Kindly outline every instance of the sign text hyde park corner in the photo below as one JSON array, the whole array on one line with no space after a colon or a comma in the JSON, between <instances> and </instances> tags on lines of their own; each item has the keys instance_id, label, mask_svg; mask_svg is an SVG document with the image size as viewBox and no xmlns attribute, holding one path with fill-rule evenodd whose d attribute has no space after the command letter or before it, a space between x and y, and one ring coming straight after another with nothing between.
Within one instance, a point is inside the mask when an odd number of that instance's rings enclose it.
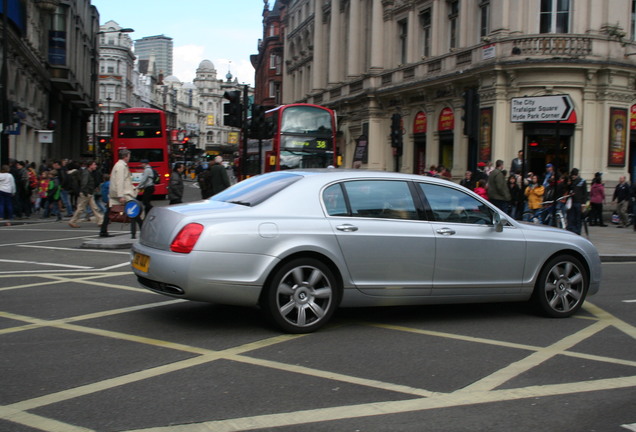
<instances>
[{"instance_id":1,"label":"sign text hyde park corner","mask_svg":"<svg viewBox=\"0 0 636 432\"><path fill-rule=\"evenodd\" d=\"M574 109L572 101L568 95L552 95L550 96L512 98L511 103L511 122L530 122L553 121L566 121Z\"/></svg>"}]
</instances>

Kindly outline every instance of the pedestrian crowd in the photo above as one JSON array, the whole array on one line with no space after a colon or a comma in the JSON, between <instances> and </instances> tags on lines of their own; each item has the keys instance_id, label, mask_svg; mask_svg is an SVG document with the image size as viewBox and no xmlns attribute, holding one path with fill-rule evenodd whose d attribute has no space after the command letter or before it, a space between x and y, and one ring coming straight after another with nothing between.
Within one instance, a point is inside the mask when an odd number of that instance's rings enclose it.
<instances>
[{"instance_id":1,"label":"pedestrian crowd","mask_svg":"<svg viewBox=\"0 0 636 432\"><path fill-rule=\"evenodd\" d=\"M122 205L137 198L139 191L142 195L142 204L146 215L152 208L151 200L158 174L145 159L141 161L144 170L138 184L134 187L128 164L130 152L124 148L110 173L93 161L78 162L66 159L44 162L38 166L34 163L14 160L0 168L0 222L10 226L12 220L29 218L35 215L44 218L55 217L57 221L68 218L70 227L79 228L81 221L93 221L100 226L100 236L108 237L109 208ZM583 218L587 217L590 225L606 227L603 211L607 198L601 172L596 173L590 184L580 176L577 167L568 172L550 163L546 164L544 173L523 172L527 166L523 158L523 151L519 151L518 156L512 160L509 172L504 169L504 161L498 160L493 164L479 161L476 172L467 171L460 184L476 193L517 220L531 220L541 214L546 202L553 202L552 209L563 212L567 220L567 229L580 235ZM206 199L229 187L231 182L221 156L217 156L211 164L204 161L196 166L195 173L202 199ZM616 205L612 220L621 229L633 224L629 217L635 213L636 183L630 186L625 176L621 176L612 196L611 203ZM191 168L178 161L173 167L168 186L169 204L183 203L184 173ZM443 166L431 166L426 175L448 179L452 178L450 171ZM131 232L134 238L136 224L141 229L143 221L141 213L132 220Z\"/></svg>"},{"instance_id":2,"label":"pedestrian crowd","mask_svg":"<svg viewBox=\"0 0 636 432\"><path fill-rule=\"evenodd\" d=\"M97 203L101 201L101 191L99 187L104 181L102 172L94 161L80 161L63 160L44 161L38 166L33 162L12 160L9 165L2 166L0 177L0 220L6 225L10 225L12 220L27 219L35 216L43 218L55 217L59 222L65 217L70 219L70 223L77 226L79 220L92 220L101 221L105 209Z\"/></svg>"},{"instance_id":3,"label":"pedestrian crowd","mask_svg":"<svg viewBox=\"0 0 636 432\"><path fill-rule=\"evenodd\" d=\"M136 227L142 228L144 218L153 207L151 202L159 174L153 169L148 160L140 160L144 170L136 186L133 184L131 171L128 166L130 151L122 148L118 155L118 162L112 167L112 171L108 172L108 166L100 166L94 161L74 161L67 159L44 161L38 166L33 162L12 160L9 165L0 166L0 224L9 225L15 220L28 219L32 217L45 218L55 218L56 222L68 218L68 225L73 228L79 228L82 222L94 222L100 227L99 232L100 237L108 237L109 210L116 206L122 206L136 199L141 193L140 213L131 219L131 234L135 237ZM217 156L210 167L207 162L199 164L197 180L201 190L202 198L206 199L228 187L230 180L221 156ZM170 205L183 203L185 165L178 161L173 167L167 187Z\"/></svg>"},{"instance_id":4,"label":"pedestrian crowd","mask_svg":"<svg viewBox=\"0 0 636 432\"><path fill-rule=\"evenodd\" d=\"M606 227L603 210L607 200L601 172L597 172L588 187L588 182L581 177L577 168L567 171L556 167L551 163L547 163L543 173L523 172L527 165L523 159L523 151L519 151L517 158L513 159L509 172L504 169L504 161L497 160L494 167L490 163L478 162L476 172L467 171L460 184L486 199L515 219L530 221L538 218L542 223L545 219L547 205L552 212L559 211L563 213L567 222L565 228L580 235L584 217L593 226ZM630 219L630 215L634 215L636 198L636 183L630 186L625 176L621 176L612 196L611 202L615 207L613 218L619 229L633 224L636 232L636 225ZM550 223L555 224L555 218L550 218Z\"/></svg>"}]
</instances>

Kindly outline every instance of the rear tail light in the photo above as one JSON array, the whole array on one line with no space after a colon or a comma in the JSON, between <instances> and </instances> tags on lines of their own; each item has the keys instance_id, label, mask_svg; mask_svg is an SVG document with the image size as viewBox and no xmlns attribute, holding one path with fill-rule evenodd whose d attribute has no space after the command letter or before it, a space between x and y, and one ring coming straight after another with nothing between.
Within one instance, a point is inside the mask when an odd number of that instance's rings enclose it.
<instances>
[{"instance_id":1,"label":"rear tail light","mask_svg":"<svg viewBox=\"0 0 636 432\"><path fill-rule=\"evenodd\" d=\"M182 228L173 241L170 246L170 250L174 252L187 254L191 252L199 238L203 230L203 226L201 224L191 223Z\"/></svg>"}]
</instances>

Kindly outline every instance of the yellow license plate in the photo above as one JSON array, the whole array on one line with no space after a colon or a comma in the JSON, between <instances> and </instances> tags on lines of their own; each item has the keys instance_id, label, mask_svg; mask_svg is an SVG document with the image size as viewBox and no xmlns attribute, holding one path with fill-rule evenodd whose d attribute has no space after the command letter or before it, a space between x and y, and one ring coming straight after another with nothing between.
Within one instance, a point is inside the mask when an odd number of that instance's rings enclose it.
<instances>
[{"instance_id":1,"label":"yellow license plate","mask_svg":"<svg viewBox=\"0 0 636 432\"><path fill-rule=\"evenodd\" d=\"M141 271L146 272L148 271L150 261L150 257L139 253L135 253L132 263L133 267Z\"/></svg>"}]
</instances>

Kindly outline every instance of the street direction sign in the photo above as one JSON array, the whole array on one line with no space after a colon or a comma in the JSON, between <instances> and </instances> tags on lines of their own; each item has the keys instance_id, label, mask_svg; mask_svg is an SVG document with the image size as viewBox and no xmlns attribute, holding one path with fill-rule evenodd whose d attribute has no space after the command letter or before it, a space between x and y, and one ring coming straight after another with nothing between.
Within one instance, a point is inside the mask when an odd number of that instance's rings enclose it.
<instances>
[{"instance_id":1,"label":"street direction sign","mask_svg":"<svg viewBox=\"0 0 636 432\"><path fill-rule=\"evenodd\" d=\"M569 95L551 95L548 96L512 98L511 103L511 122L530 122L553 121L563 121L567 120L573 110L573 103Z\"/></svg>"}]
</instances>

